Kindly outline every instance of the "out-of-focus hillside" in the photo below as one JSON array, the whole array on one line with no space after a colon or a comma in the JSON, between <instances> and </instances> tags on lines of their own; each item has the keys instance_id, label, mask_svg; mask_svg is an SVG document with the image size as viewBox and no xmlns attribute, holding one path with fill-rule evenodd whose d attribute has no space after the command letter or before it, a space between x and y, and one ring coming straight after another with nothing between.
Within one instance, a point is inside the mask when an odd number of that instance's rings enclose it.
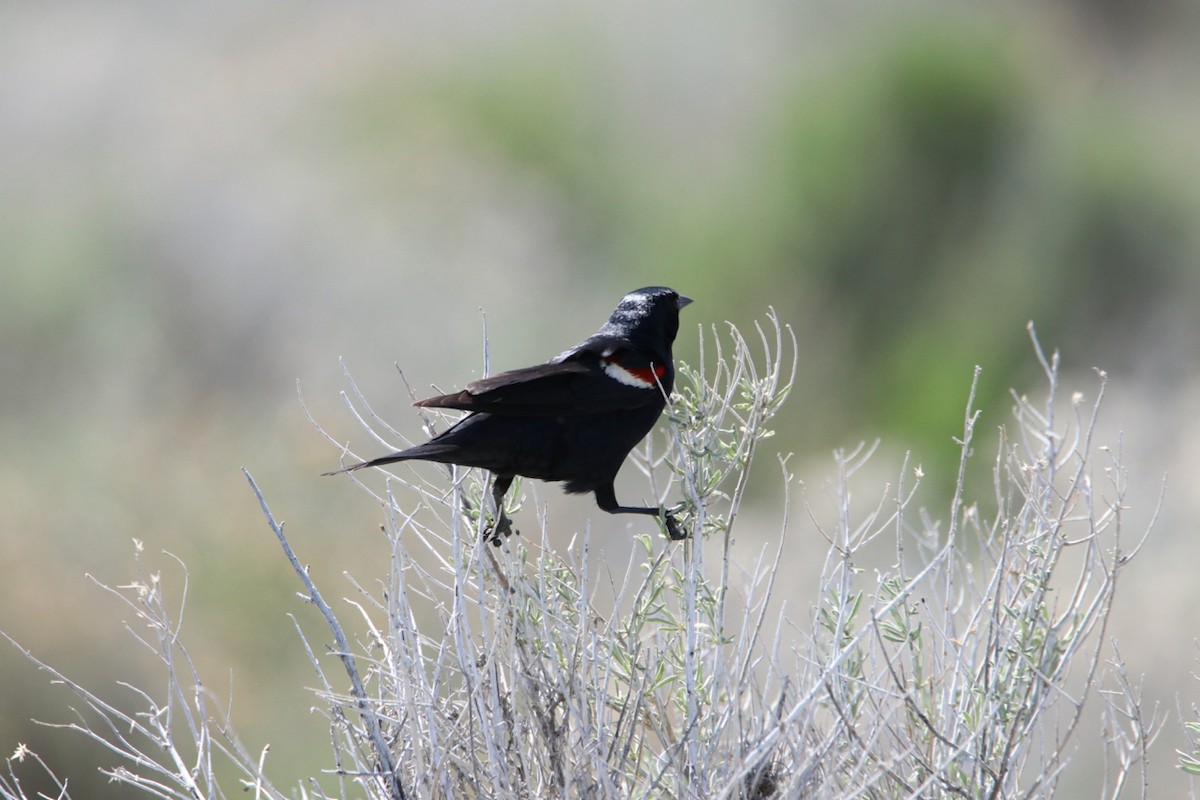
<instances>
[{"instance_id":1,"label":"out-of-focus hillside","mask_svg":"<svg viewBox=\"0 0 1200 800\"><path fill-rule=\"evenodd\" d=\"M279 784L292 783L327 760L326 731L306 713L311 679L287 612L312 621L238 468L250 468L329 595L350 594L340 575L373 576L383 552L377 508L345 481L317 477L340 457L308 424L295 390L330 433L373 453L337 395L347 387L339 357L378 412L412 438L422 435L394 362L416 388L458 386L481 372L484 319L498 370L543 360L591 333L627 289L662 282L692 296L676 357L697 358L695 324L748 323L773 305L801 340L801 377L773 444L796 453L793 470L812 487L828 480L830 448L882 437L881 476L910 448L932 487L948 486L972 366L983 365L984 430L1006 423L1009 386L1040 387L1024 324L1034 319L1043 343L1062 349L1074 388L1091 392L1093 364L1111 373L1104 435L1122 445L1130 471L1131 529L1149 520L1163 473L1170 473L1162 520L1127 586L1113 635L1154 701L1200 703L1197 650L1200 399L1200 147L1200 15L1191 3L1013 5L865 4L856 9L805 4L628 6L539 4L177 5L9 4L0 9L0 341L0 628L66 672L104 688L140 669L121 625L122 609L83 577L121 584L131 577L132 539L146 543L148 561L172 575L165 549L187 563L192 585L184 631L217 696L233 696L233 716L252 750L269 740ZM26 742L69 775L78 797L115 797L75 738L28 724L27 719L64 720L68 699L13 650L0 650L0 749ZM567 536L590 519L616 561L624 558L629 521L599 518L591 501L536 487ZM1170 725L1153 760L1156 797L1182 794ZM762 515L774 520L775 466L768 463L755 498Z\"/></svg>"}]
</instances>

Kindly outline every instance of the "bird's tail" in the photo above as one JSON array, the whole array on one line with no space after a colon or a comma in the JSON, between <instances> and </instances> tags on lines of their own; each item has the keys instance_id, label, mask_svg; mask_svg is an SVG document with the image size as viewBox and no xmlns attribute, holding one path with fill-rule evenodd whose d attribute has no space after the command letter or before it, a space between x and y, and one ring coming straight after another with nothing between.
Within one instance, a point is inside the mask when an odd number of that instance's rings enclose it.
<instances>
[{"instance_id":1,"label":"bird's tail","mask_svg":"<svg viewBox=\"0 0 1200 800\"><path fill-rule=\"evenodd\" d=\"M438 462L447 462L454 461L454 454L458 451L452 446L440 442L433 441L420 445L373 459L344 467L338 470L322 473L323 476L335 475L372 467L376 467L407 460L426 460Z\"/></svg>"},{"instance_id":2,"label":"bird's tail","mask_svg":"<svg viewBox=\"0 0 1200 800\"><path fill-rule=\"evenodd\" d=\"M401 451L370 460L350 465L337 470L322 473L322 476L330 476L388 464L411 459L420 456L415 456L406 451Z\"/></svg>"}]
</instances>

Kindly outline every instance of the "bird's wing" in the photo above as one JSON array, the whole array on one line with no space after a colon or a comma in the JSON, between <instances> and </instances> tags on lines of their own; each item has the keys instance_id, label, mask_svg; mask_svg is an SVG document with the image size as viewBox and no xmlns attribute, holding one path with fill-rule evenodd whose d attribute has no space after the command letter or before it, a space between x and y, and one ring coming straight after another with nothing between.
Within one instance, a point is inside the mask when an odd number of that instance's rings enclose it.
<instances>
[{"instance_id":1,"label":"bird's wing","mask_svg":"<svg viewBox=\"0 0 1200 800\"><path fill-rule=\"evenodd\" d=\"M417 406L447 408L520 416L577 415L636 408L663 400L661 391L653 379L653 373L638 378L645 369L629 371L616 367L612 355L578 351L544 364L497 374L472 383L459 392L418 401Z\"/></svg>"}]
</instances>

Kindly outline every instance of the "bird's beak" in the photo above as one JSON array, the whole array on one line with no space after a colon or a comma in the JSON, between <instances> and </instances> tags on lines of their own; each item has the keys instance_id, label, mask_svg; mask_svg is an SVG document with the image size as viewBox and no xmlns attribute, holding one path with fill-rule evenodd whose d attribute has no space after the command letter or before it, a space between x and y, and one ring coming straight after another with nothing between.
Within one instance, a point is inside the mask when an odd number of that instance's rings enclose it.
<instances>
[{"instance_id":1,"label":"bird's beak","mask_svg":"<svg viewBox=\"0 0 1200 800\"><path fill-rule=\"evenodd\" d=\"M686 306L693 302L693 299L689 297L683 295L679 295L677 303L677 309L682 310Z\"/></svg>"}]
</instances>

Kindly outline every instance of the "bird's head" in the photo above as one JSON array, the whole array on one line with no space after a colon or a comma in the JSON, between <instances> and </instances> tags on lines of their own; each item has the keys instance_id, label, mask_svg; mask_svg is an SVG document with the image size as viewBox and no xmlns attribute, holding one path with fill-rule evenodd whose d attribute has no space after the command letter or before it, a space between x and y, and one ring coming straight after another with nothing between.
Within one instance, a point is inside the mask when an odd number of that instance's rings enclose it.
<instances>
[{"instance_id":1,"label":"bird's head","mask_svg":"<svg viewBox=\"0 0 1200 800\"><path fill-rule=\"evenodd\" d=\"M667 355L678 332L680 310L693 300L667 287L644 287L629 293L620 302L600 332L623 337L653 349L664 347Z\"/></svg>"}]
</instances>

